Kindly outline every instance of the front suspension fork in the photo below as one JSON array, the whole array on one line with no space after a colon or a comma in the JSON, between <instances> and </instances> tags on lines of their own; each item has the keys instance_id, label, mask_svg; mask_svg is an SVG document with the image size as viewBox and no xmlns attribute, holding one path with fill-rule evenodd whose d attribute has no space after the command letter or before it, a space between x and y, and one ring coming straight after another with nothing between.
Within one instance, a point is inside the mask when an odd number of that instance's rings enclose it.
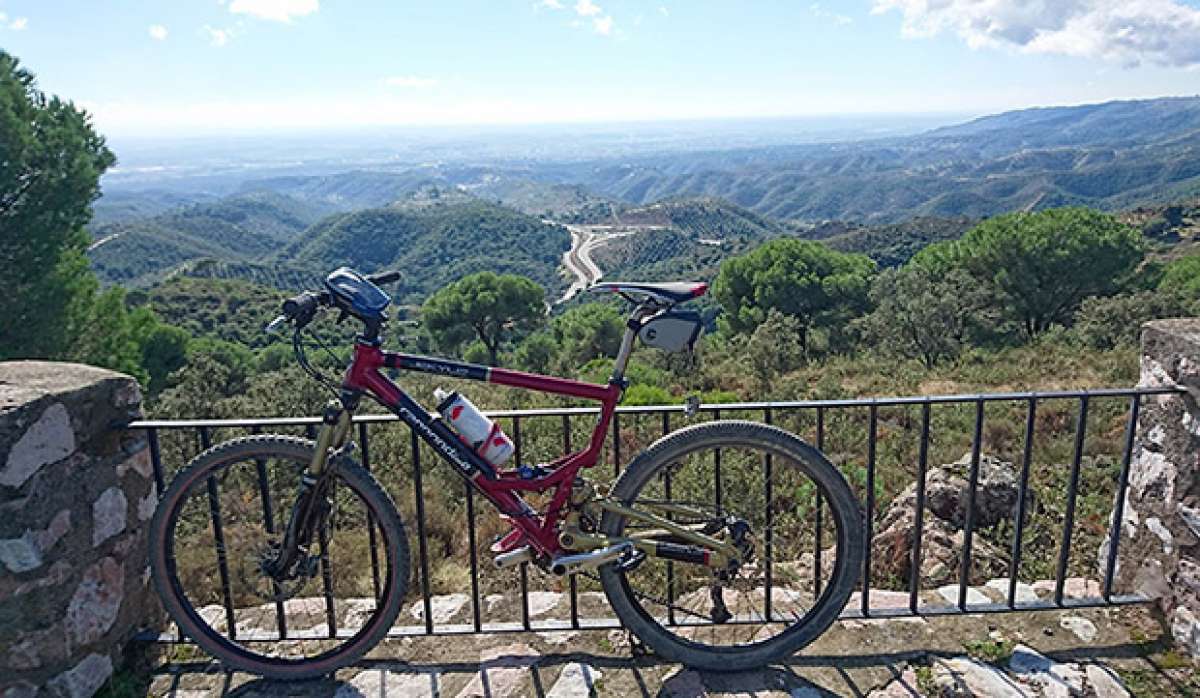
<instances>
[{"instance_id":1,"label":"front suspension fork","mask_svg":"<svg viewBox=\"0 0 1200 698\"><path fill-rule=\"evenodd\" d=\"M328 467L330 455L345 445L350 432L352 421L352 411L345 406L341 400L331 400L325 407L313 457L306 470L302 475L297 497L288 520L277 558L265 565L265 571L277 578L289 574L301 555L306 553L312 542L314 532L327 512L324 500L329 490Z\"/></svg>"}]
</instances>

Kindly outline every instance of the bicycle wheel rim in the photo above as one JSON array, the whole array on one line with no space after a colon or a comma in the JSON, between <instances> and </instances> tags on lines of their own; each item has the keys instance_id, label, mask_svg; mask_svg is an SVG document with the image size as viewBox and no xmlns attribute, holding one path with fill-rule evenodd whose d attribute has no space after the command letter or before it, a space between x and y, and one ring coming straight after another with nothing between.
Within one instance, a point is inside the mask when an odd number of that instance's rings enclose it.
<instances>
[{"instance_id":1,"label":"bicycle wheel rim","mask_svg":"<svg viewBox=\"0 0 1200 698\"><path fill-rule=\"evenodd\" d=\"M360 505L364 518L372 521L381 567L378 571L379 587L361 624L340 623L339 597L334 597L334 622L312 628L296 622L295 599L305 599L305 612L310 618L316 610L305 596L278 601L260 599L252 601L255 614L247 615L245 597L233 599L232 625L226 604L220 604L220 613L214 617L211 603L199 607L182 580L177 545L179 523L190 503L208 496L209 483L233 466L250 464L257 469L257 461L274 457L293 464L298 477L308 456L302 453L263 453L221 460L192 474L165 505L171 507L163 525L162 559L163 577L174 602L171 614L183 632L215 656L239 668L258 673L294 672L297 676L318 674L334 669L368 650L378 639L380 624L390 623L387 602L393 598L398 558L395 552L398 542L391 539L401 533L380 523L388 514L377 500L359 483L338 473L334 475L342 497L349 492ZM237 576L235 569L236 554L229 546L226 535L226 571L221 570L218 550L217 578L228 576L231 587ZM246 621L262 620L273 614L277 617L274 635L257 626L247 633ZM290 649L302 649L299 643L326 648L296 657L285 654ZM327 541L322 557L337 546L336 531ZM294 496L289 492L280 506L281 511L290 506ZM228 511L222 508L219 519L228 526ZM278 623L280 604L284 608L282 625ZM330 580L339 578L332 568L328 570ZM315 582L322 586L326 576L323 572ZM318 585L323 600L331 597ZM324 613L328 622L328 604L322 604Z\"/></svg>"},{"instance_id":2,"label":"bicycle wheel rim","mask_svg":"<svg viewBox=\"0 0 1200 698\"><path fill-rule=\"evenodd\" d=\"M655 590L659 601L677 601L690 594L693 601L703 601L703 588L677 588L664 599L664 593L634 581L645 570L641 567L630 572L616 572L616 578L633 611L645 622L660 629L673 643L711 655L740 655L757 650L769 655L772 647L793 646L797 637L821 631L831 622L830 605L839 605L833 616L840 612L846 585L837 583L846 576L849 525L829 508L832 492L816 473L820 466L813 467L797 454L762 443L733 439L700 441L694 448L681 447L667 462L672 463L672 499L688 499L678 495L679 461L690 456L722 452L721 471L726 482L735 479L733 450L753 451L771 458L771 473L776 495L781 487L780 474L806 482L812 487L810 498L815 503L819 492L823 508L823 524L820 566L812 569L821 579L819 589L804 577L791 580L810 587L790 597L780 591L788 586L780 574L786 547L779 534L780 519L772 521L770 585L764 567L757 578L733 604L724 596L732 620L714 625L711 614L712 606L691 609L705 618L683 619L659 603L647 603L644 597ZM642 500L657 479L665 486L662 463L639 481L633 496ZM693 579L709 573L696 566L648 559L642 564L674 569L674 581L677 586L681 569L701 570ZM792 563L805 552L793 546ZM782 496L771 502L778 509L785 508ZM621 531L628 531L629 519L621 519ZM804 613L788 617L782 614L799 609ZM721 493L728 506L729 487ZM762 489L765 498L765 482L753 482ZM769 599L771 621L766 621ZM756 612L746 612L757 605Z\"/></svg>"}]
</instances>

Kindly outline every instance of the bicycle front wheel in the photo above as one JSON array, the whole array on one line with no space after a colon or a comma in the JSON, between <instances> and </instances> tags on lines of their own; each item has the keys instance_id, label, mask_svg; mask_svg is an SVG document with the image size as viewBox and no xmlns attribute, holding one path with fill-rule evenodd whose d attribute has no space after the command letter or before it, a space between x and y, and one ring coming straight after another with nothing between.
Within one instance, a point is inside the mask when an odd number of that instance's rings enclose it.
<instances>
[{"instance_id":1,"label":"bicycle front wheel","mask_svg":"<svg viewBox=\"0 0 1200 698\"><path fill-rule=\"evenodd\" d=\"M286 436L251 436L220 444L201 454L177 475L163 496L152 521L149 539L152 576L164 607L182 632L228 667L273 678L291 680L324 675L359 658L386 635L400 611L409 575L409 552L401 521L392 501L369 472L345 457L330 460L332 482L312 542L286 575L273 576L264 571L275 558L300 488L300 478L315 452L313 442Z\"/></svg>"},{"instance_id":2,"label":"bicycle front wheel","mask_svg":"<svg viewBox=\"0 0 1200 698\"><path fill-rule=\"evenodd\" d=\"M755 668L783 659L813 641L838 618L855 586L862 559L861 512L848 484L834 466L819 452L788 432L763 424L740 421L718 421L691 426L667 435L637 457L618 478L611 496L634 510L687 512L668 515L677 523L699 528L725 542L735 543L746 553L735 569L720 569L650 557L600 567L600 576L606 595L619 618L638 637L662 657L704 670L731 671ZM656 528L624 515L606 510L598 528L611 539L635 535L639 528ZM819 515L823 520L820 534L816 523Z\"/></svg>"}]
</instances>

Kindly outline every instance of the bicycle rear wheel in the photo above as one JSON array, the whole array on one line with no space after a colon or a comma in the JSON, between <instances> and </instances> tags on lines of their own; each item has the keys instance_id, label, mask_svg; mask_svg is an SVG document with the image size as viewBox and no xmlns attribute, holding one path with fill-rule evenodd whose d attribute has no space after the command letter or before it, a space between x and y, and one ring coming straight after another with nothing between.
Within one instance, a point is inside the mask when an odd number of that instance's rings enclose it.
<instances>
[{"instance_id":1,"label":"bicycle rear wheel","mask_svg":"<svg viewBox=\"0 0 1200 698\"><path fill-rule=\"evenodd\" d=\"M264 572L263 562L274 558L299 491L300 477L313 456L313 442L287 436L254 436L229 441L205 451L177 475L161 499L151 525L149 545L153 581L166 609L184 635L229 667L277 679L300 679L323 675L358 659L387 634L400 610L409 574L408 544L395 506L373 477L346 457L330 461L332 486L326 500L330 504L310 547L287 580L276 580Z\"/></svg>"},{"instance_id":2,"label":"bicycle rear wheel","mask_svg":"<svg viewBox=\"0 0 1200 698\"><path fill-rule=\"evenodd\" d=\"M749 552L736 570L715 571L709 567L648 557L632 564L610 564L600 568L601 583L616 614L635 635L665 658L699 668L720 671L734 671L762 666L786 657L813 641L837 619L855 586L862 559L861 511L845 479L825 457L789 432L754 422L720 421L691 426L668 435L640 454L618 478L611 496L633 509L660 507L665 502L687 506L694 520L676 522L710 526L714 536L731 543L737 538ZM613 538L635 534L641 523L607 510L600 521L600 533ZM818 539L815 529L818 501L823 501L824 532Z\"/></svg>"}]
</instances>

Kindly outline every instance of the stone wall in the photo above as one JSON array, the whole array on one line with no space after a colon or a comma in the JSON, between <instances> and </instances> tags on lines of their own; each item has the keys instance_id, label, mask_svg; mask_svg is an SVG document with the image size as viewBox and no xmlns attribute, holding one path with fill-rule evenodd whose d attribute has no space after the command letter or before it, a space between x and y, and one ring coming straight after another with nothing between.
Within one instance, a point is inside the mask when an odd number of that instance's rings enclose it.
<instances>
[{"instance_id":1,"label":"stone wall","mask_svg":"<svg viewBox=\"0 0 1200 698\"><path fill-rule=\"evenodd\" d=\"M1189 394L1154 396L1143 399L1124 512L1117 575L1119 589L1131 589L1158 598L1178 645L1194 657L1200 658L1200 514L1200 392L1200 318L1152 321L1143 326L1140 387L1180 386L1187 389Z\"/></svg>"},{"instance_id":2,"label":"stone wall","mask_svg":"<svg viewBox=\"0 0 1200 698\"><path fill-rule=\"evenodd\" d=\"M43 362L0 362L0 697L19 698L36 695L89 697L105 683L121 660L123 648L137 629L152 621L158 606L148 583L145 522L152 514L157 500L145 437L118 428L140 414L141 395L136 381L124 375L83 365Z\"/></svg>"}]
</instances>

